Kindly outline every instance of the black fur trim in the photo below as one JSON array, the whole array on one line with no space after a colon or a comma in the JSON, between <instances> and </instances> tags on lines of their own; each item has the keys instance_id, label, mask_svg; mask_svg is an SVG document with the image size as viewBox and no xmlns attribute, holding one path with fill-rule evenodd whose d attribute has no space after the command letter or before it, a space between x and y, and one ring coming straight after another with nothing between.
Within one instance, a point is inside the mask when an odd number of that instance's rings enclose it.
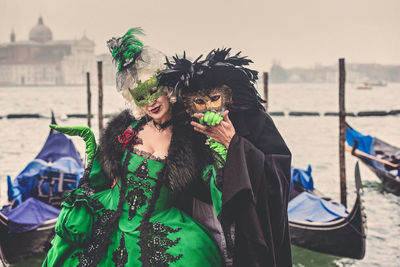
<instances>
[{"instance_id":1,"label":"black fur trim","mask_svg":"<svg viewBox=\"0 0 400 267\"><path fill-rule=\"evenodd\" d=\"M214 152L205 144L206 137L202 134L195 132L190 124L190 119L184 110L183 105L178 104L174 104L173 108L172 125L172 137L168 153L163 170L159 173L163 176L158 178L165 180L170 188L175 191L180 191L186 188L196 179L202 179L201 175L206 166L214 163L216 156ZM98 153L104 172L111 183L116 178L120 179L123 175L123 170L121 165L121 161L124 153L123 146L118 141L118 136L131 124L136 120L127 109L116 117L112 119L105 130L100 142Z\"/></svg>"},{"instance_id":2,"label":"black fur trim","mask_svg":"<svg viewBox=\"0 0 400 267\"><path fill-rule=\"evenodd\" d=\"M107 178L111 185L114 179L120 179L123 175L123 170L121 161L124 153L123 145L118 141L118 136L135 121L135 119L128 110L125 110L110 121L104 131L99 143L98 154L102 167Z\"/></svg>"}]
</instances>

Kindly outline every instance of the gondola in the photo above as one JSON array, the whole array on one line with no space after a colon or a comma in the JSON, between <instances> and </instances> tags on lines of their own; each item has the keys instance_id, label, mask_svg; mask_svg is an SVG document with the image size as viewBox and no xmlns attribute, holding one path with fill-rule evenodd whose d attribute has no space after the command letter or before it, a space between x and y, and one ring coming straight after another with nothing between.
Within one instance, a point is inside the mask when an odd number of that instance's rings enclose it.
<instances>
[{"instance_id":1,"label":"gondola","mask_svg":"<svg viewBox=\"0 0 400 267\"><path fill-rule=\"evenodd\" d=\"M311 169L304 171L300 170L300 179L293 176L299 176L295 168L292 176L294 183L292 186L291 198L288 209L290 234L292 244L303 248L322 253L343 257L358 259L362 259L365 254L365 241L366 237L365 232L366 217L363 211L361 198L362 186L358 162L355 167L356 194L357 196L353 207L351 211L347 212L344 206L343 206L323 197L313 186L312 182Z\"/></svg>"},{"instance_id":2,"label":"gondola","mask_svg":"<svg viewBox=\"0 0 400 267\"><path fill-rule=\"evenodd\" d=\"M54 235L54 229L60 210L60 204L66 191L76 188L84 170L82 161L72 141L63 134L51 130L41 150L38 154L13 181L8 176L8 196L9 204L3 207L0 212L0 257L3 264L7 266L44 251ZM52 113L52 124L56 123Z\"/></svg>"},{"instance_id":3,"label":"gondola","mask_svg":"<svg viewBox=\"0 0 400 267\"><path fill-rule=\"evenodd\" d=\"M391 145L375 137L367 135L363 135L347 125L346 136L346 140L349 146L348 150L352 152L353 155L357 157L373 171L383 183L387 191L399 196L400 196L400 148Z\"/></svg>"}]
</instances>

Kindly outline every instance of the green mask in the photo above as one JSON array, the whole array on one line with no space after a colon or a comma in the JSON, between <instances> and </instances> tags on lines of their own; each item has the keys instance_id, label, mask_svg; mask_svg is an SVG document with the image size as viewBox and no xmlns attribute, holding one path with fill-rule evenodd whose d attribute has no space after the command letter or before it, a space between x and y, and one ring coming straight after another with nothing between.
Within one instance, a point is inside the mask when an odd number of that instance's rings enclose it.
<instances>
[{"instance_id":1,"label":"green mask","mask_svg":"<svg viewBox=\"0 0 400 267\"><path fill-rule=\"evenodd\" d=\"M163 91L164 87L158 87L158 81L156 75L154 75L149 79L142 83L139 79L136 88L130 90L131 95L132 95L136 105L139 107L143 107L151 104L159 98L163 93Z\"/></svg>"}]
</instances>

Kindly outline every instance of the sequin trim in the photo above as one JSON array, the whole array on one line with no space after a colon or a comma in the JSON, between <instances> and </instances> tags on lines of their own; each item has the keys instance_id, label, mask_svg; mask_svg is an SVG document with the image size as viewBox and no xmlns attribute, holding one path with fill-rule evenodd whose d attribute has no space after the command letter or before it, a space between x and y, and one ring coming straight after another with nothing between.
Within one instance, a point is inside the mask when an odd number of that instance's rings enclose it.
<instances>
[{"instance_id":1,"label":"sequin trim","mask_svg":"<svg viewBox=\"0 0 400 267\"><path fill-rule=\"evenodd\" d=\"M128 253L125 244L124 232L123 234L122 232L120 240L120 245L112 254L112 260L115 264L116 267L123 267L128 261Z\"/></svg>"},{"instance_id":2,"label":"sequin trim","mask_svg":"<svg viewBox=\"0 0 400 267\"><path fill-rule=\"evenodd\" d=\"M179 242L180 238L171 241L168 237L168 233L175 233L181 230L182 228L174 229L159 222L154 223L150 222L150 218L154 210L156 201L159 196L161 188L163 184L164 173L160 172L159 177L153 189L153 193L149 202L149 204L139 227L140 237L138 244L141 250L141 255L139 259L145 267L167 267L170 263L178 261L182 257L182 253L176 256L167 253L168 248L174 246Z\"/></svg>"},{"instance_id":3,"label":"sequin trim","mask_svg":"<svg viewBox=\"0 0 400 267\"><path fill-rule=\"evenodd\" d=\"M121 185L118 205L116 210L103 210L102 214L94 224L93 229L91 235L88 240L87 245L83 250L74 254L74 256L78 258L79 262L78 267L92 267L97 266L103 255L106 250L111 242L111 236L115 227L114 227L120 217L122 213L122 207L125 200L126 183L124 178ZM127 168L130 158L131 158L129 153L125 160L123 165L124 173L127 173Z\"/></svg>"},{"instance_id":4,"label":"sequin trim","mask_svg":"<svg viewBox=\"0 0 400 267\"><path fill-rule=\"evenodd\" d=\"M145 194L143 189L138 187L136 187L129 191L126 197L127 201L128 201L129 211L129 216L128 220L130 221L135 217L137 210L144 206L145 205L148 198Z\"/></svg>"},{"instance_id":5,"label":"sequin trim","mask_svg":"<svg viewBox=\"0 0 400 267\"><path fill-rule=\"evenodd\" d=\"M165 158L162 158L155 156L152 154L146 151L141 150L133 147L132 152L133 153L140 156L145 158L148 159L155 161L164 162L165 160Z\"/></svg>"},{"instance_id":6,"label":"sequin trim","mask_svg":"<svg viewBox=\"0 0 400 267\"><path fill-rule=\"evenodd\" d=\"M109 210L105 210L101 216L95 223L93 227L93 231L88 241L88 246L82 251L75 254L76 257L78 257L79 261L78 267L85 267L96 266L100 260L102 255L102 249L104 249L104 244L109 244L108 240L110 229L112 229L110 222L111 222L117 211Z\"/></svg>"},{"instance_id":7,"label":"sequin trim","mask_svg":"<svg viewBox=\"0 0 400 267\"><path fill-rule=\"evenodd\" d=\"M147 235L147 244L142 248L145 255L145 257L141 257L145 266L160 267L169 266L169 263L175 262L179 260L183 255L181 254L174 256L166 252L171 247L175 246L180 240L180 238L174 239L176 240L171 240L167 237L169 233L175 233L181 230L181 228L174 229L159 222L154 223L148 223L147 228L148 228Z\"/></svg>"}]
</instances>

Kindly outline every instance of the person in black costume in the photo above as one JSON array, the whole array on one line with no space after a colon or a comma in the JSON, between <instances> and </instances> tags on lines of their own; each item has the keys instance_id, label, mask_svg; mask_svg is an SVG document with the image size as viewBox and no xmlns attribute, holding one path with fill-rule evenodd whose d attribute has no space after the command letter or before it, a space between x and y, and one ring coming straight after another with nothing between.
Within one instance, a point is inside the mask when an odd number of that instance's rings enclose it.
<instances>
[{"instance_id":1,"label":"person in black costume","mask_svg":"<svg viewBox=\"0 0 400 267\"><path fill-rule=\"evenodd\" d=\"M175 56L172 61L166 60L167 69L158 74L160 84L172 88L180 101L184 102L188 113L200 120L191 123L195 130L209 136L209 145L226 160L218 180L218 186L222 192L222 207L218 216L219 228L223 230L223 240L219 242L222 249L226 266L292 266L287 209L290 187L291 153L269 115L265 111L262 105L265 101L261 98L254 86L258 72L244 67L253 61L240 56L240 52L233 56L229 56L230 49L219 49L210 51L205 60L196 59L192 62L184 57ZM210 228L218 228L214 223L203 223ZM192 215L196 218L196 210Z\"/></svg>"}]
</instances>

